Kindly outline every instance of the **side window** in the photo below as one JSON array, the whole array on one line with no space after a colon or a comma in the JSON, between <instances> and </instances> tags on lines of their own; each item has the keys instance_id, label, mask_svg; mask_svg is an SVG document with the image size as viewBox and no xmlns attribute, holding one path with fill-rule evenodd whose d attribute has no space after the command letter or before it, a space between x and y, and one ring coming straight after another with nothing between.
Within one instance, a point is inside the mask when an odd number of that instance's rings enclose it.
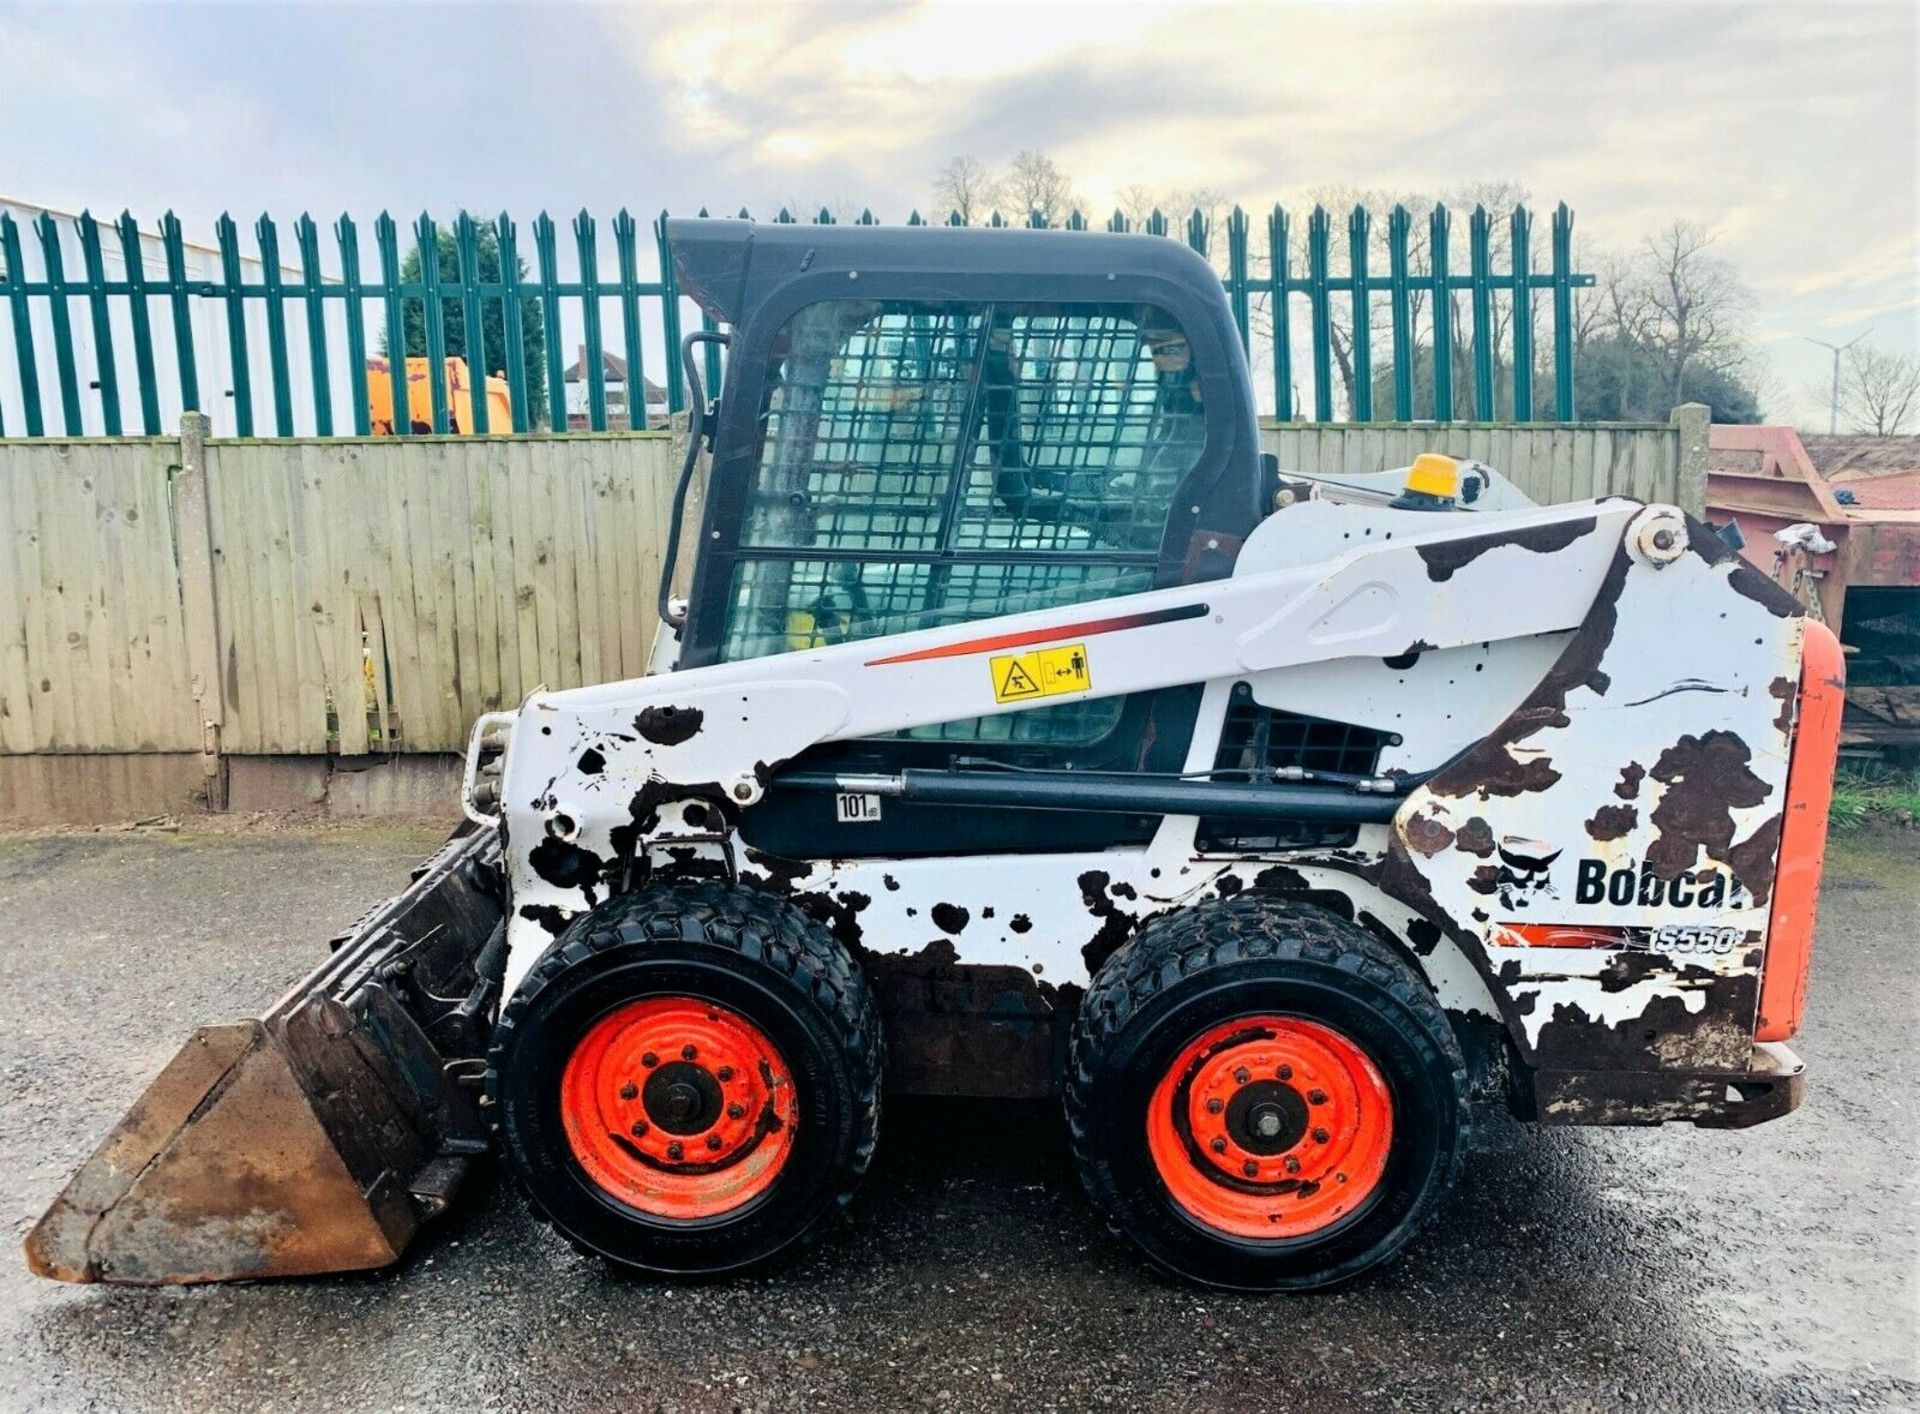
<instances>
[{"instance_id":1,"label":"side window","mask_svg":"<svg viewBox=\"0 0 1920 1414\"><path fill-rule=\"evenodd\" d=\"M742 547L827 548L921 555L937 551L949 482L967 435L967 418L986 325L982 312L956 308L886 309L868 301L818 303L801 310L783 330L763 412L764 449L741 538Z\"/></svg>"},{"instance_id":2,"label":"side window","mask_svg":"<svg viewBox=\"0 0 1920 1414\"><path fill-rule=\"evenodd\" d=\"M1199 457L1205 430L1184 337L1170 319L1152 310L1108 313L1096 306L1059 312L1020 306L994 320L983 365L979 432L970 449L951 544L959 549L1157 552L1173 493Z\"/></svg>"},{"instance_id":3,"label":"side window","mask_svg":"<svg viewBox=\"0 0 1920 1414\"><path fill-rule=\"evenodd\" d=\"M764 405L762 454L748 498L720 653L735 660L1150 589L1174 493L1204 449L1204 414L1184 335L1172 318L1154 307L1133 305L941 304L845 300L800 309L778 337ZM929 734L975 739L1087 740L1101 734L1121 710L1117 700L1027 713L990 723L957 723Z\"/></svg>"}]
</instances>

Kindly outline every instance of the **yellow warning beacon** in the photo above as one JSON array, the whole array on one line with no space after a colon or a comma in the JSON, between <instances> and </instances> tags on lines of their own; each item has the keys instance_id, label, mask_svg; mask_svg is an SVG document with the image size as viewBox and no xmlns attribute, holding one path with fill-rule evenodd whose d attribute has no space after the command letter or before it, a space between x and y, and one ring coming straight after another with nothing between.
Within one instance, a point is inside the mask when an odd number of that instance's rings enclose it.
<instances>
[{"instance_id":1,"label":"yellow warning beacon","mask_svg":"<svg viewBox=\"0 0 1920 1414\"><path fill-rule=\"evenodd\" d=\"M1428 452L1418 455L1408 470L1401 495L1389 504L1395 509L1436 510L1449 510L1454 507L1459 488L1459 463L1453 458L1437 453Z\"/></svg>"}]
</instances>

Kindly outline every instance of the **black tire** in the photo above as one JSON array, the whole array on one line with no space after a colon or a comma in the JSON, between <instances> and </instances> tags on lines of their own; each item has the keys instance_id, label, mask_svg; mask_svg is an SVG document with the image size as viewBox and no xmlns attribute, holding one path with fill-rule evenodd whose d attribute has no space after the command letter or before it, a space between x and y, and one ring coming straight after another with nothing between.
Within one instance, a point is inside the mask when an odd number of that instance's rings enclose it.
<instances>
[{"instance_id":1,"label":"black tire","mask_svg":"<svg viewBox=\"0 0 1920 1414\"><path fill-rule=\"evenodd\" d=\"M1076 1020L1065 1103L1073 1152L1084 1185L1115 1231L1167 1272L1205 1284L1239 1290L1309 1292L1349 1280L1393 1257L1434 1217L1456 1177L1468 1142L1467 1075L1462 1052L1447 1017L1423 979L1386 944L1363 929L1314 906L1243 895L1156 918L1104 965L1094 979ZM1154 1162L1148 1139L1148 1108L1158 1084L1195 1039L1236 1018L1275 1014L1317 1024L1343 1036L1372 1062L1392 1099L1392 1134L1378 1182L1353 1211L1308 1234L1275 1239L1241 1237L1201 1221L1175 1198Z\"/></svg>"},{"instance_id":2,"label":"black tire","mask_svg":"<svg viewBox=\"0 0 1920 1414\"><path fill-rule=\"evenodd\" d=\"M567 927L506 1003L494 1033L487 1076L491 1121L532 1209L583 1253L632 1271L674 1277L720 1275L760 1265L815 1238L828 1218L845 1208L870 1162L877 1140L883 1060L880 1024L866 978L843 946L785 899L717 881L676 882L610 900ZM561 1078L570 1056L599 1019L634 1001L653 997L692 997L714 1002L749 1021L777 1046L791 1073L799 1108L790 1152L768 1189L737 1210L695 1219L662 1217L627 1204L589 1177L567 1139L561 1111Z\"/></svg>"}]
</instances>

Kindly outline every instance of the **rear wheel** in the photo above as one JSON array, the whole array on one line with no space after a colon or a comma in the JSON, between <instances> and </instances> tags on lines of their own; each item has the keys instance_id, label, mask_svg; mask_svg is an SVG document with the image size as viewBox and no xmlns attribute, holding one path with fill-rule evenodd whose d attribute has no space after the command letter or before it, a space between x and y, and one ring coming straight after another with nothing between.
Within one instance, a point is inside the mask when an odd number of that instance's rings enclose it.
<instances>
[{"instance_id":1,"label":"rear wheel","mask_svg":"<svg viewBox=\"0 0 1920 1414\"><path fill-rule=\"evenodd\" d=\"M1423 980L1380 939L1320 909L1244 896L1155 919L1095 977L1076 1024L1067 1108L1076 1161L1088 1190L1114 1227L1160 1266L1191 1279L1239 1289L1310 1290L1347 1280L1395 1255L1433 1217L1457 1173L1466 1142L1464 1061L1451 1026Z\"/></svg>"},{"instance_id":2,"label":"rear wheel","mask_svg":"<svg viewBox=\"0 0 1920 1414\"><path fill-rule=\"evenodd\" d=\"M809 1238L832 1212L845 1205L871 1157L878 1125L881 1055L877 1015L863 975L839 943L784 900L732 886L700 881L612 899L563 932L509 1000L495 1034L488 1079L496 1130L533 1207L578 1248L627 1268L668 1275L717 1274L756 1265Z\"/></svg>"}]
</instances>

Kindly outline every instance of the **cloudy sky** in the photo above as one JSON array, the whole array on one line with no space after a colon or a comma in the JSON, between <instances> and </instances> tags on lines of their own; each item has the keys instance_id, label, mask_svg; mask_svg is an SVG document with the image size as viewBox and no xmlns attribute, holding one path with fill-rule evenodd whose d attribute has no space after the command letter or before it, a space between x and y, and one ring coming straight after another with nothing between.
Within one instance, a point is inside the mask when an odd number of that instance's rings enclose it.
<instances>
[{"instance_id":1,"label":"cloudy sky","mask_svg":"<svg viewBox=\"0 0 1920 1414\"><path fill-rule=\"evenodd\" d=\"M1801 337L1920 346L1920 220L1916 192L1917 33L1915 4L1162 5L727 3L586 8L428 5L39 6L0 0L0 195L48 206L154 216L170 206L204 240L217 213L484 211L771 208L799 201L869 205L885 219L929 202L932 173L958 152L997 164L1024 146L1053 152L1097 210L1126 185L1220 188L1254 210L1329 185L1427 193L1470 182L1516 180L1546 209L1567 200L1589 260L1679 216L1703 223L1757 296L1751 322L1773 414L1814 420L1827 356Z\"/></svg>"}]
</instances>

